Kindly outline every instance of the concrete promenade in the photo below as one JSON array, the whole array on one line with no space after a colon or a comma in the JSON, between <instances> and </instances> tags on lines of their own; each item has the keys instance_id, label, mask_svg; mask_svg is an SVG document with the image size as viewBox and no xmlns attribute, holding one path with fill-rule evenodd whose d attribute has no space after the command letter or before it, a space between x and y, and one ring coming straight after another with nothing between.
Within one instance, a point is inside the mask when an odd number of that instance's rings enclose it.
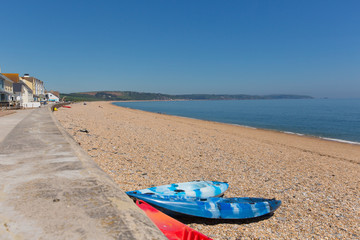
<instances>
[{"instance_id":1,"label":"concrete promenade","mask_svg":"<svg viewBox=\"0 0 360 240\"><path fill-rule=\"evenodd\" d=\"M0 239L115 239L166 239L165 237L137 206L127 196L96 164L74 141L62 128L52 114L49 108L42 108L33 110L26 110L0 118Z\"/></svg>"}]
</instances>

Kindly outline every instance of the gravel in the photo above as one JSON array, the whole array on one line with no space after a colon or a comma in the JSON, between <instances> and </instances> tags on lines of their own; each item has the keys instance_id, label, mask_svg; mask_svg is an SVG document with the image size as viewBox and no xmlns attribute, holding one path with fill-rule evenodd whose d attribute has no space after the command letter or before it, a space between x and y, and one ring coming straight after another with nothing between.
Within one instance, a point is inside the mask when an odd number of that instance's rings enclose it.
<instances>
[{"instance_id":1,"label":"gravel","mask_svg":"<svg viewBox=\"0 0 360 240\"><path fill-rule=\"evenodd\" d=\"M199 180L228 181L230 186L224 197L254 197L275 198L282 201L281 207L271 216L249 220L227 220L188 218L178 219L193 228L214 239L360 239L360 202L359 198L360 168L360 146L270 131L159 114L118 107L106 102L92 102L86 104L73 104L71 109L61 108L54 114L63 126L104 171L108 173L123 190L127 191L172 183ZM79 132L85 128L87 132Z\"/></svg>"}]
</instances>

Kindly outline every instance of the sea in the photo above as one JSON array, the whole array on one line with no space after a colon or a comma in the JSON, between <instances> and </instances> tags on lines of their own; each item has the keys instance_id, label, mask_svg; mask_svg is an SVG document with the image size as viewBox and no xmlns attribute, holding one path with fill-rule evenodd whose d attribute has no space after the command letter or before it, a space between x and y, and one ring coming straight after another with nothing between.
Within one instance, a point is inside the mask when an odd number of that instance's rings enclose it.
<instances>
[{"instance_id":1,"label":"sea","mask_svg":"<svg viewBox=\"0 0 360 240\"><path fill-rule=\"evenodd\" d=\"M148 101L126 102L114 102L114 105L135 109L158 113L185 117L212 121L263 129L269 129L293 134L313 136L329 140L349 143L354 144L360 144L360 99L283 99L279 100L235 100L185 101Z\"/></svg>"}]
</instances>

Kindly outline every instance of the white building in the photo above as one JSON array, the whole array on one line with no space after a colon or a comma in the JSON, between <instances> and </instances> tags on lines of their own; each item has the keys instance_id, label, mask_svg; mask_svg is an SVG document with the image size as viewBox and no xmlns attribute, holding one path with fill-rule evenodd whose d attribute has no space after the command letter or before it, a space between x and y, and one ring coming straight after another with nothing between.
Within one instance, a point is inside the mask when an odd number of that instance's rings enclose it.
<instances>
[{"instance_id":1,"label":"white building","mask_svg":"<svg viewBox=\"0 0 360 240\"><path fill-rule=\"evenodd\" d=\"M31 88L27 86L24 82L20 81L19 83L14 83L13 85L14 93L16 97L17 102L21 105L20 106L25 108L30 107L34 107L33 101L34 100L33 96L33 92ZM35 104L36 105L35 107L39 107Z\"/></svg>"},{"instance_id":2,"label":"white building","mask_svg":"<svg viewBox=\"0 0 360 240\"><path fill-rule=\"evenodd\" d=\"M45 96L47 100L47 101L52 102L59 102L59 97L58 97L55 95L49 92L45 94Z\"/></svg>"},{"instance_id":3,"label":"white building","mask_svg":"<svg viewBox=\"0 0 360 240\"><path fill-rule=\"evenodd\" d=\"M26 84L33 90L34 100L35 101L40 101L44 99L45 97L45 91L44 82L34 77L29 76L29 74L24 74L24 77L20 78L20 80L24 82Z\"/></svg>"}]
</instances>

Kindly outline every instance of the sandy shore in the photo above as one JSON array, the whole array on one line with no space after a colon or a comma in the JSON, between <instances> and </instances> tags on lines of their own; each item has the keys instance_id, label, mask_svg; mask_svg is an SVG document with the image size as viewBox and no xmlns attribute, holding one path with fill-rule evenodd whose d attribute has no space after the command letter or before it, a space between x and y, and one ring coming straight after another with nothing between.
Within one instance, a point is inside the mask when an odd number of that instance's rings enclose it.
<instances>
[{"instance_id":1,"label":"sandy shore","mask_svg":"<svg viewBox=\"0 0 360 240\"><path fill-rule=\"evenodd\" d=\"M270 131L152 113L118 107L106 102L93 102L86 105L80 103L71 105L71 109L61 108L54 114L64 127L98 164L106 172L126 191L158 185L196 180L213 180L229 182L230 187L224 197L258 197L282 199L282 205L271 217L253 221L234 221L191 219L182 219L182 221L199 231L215 239L360 239L360 146ZM88 133L80 132L81 129L87 129Z\"/></svg>"}]
</instances>

